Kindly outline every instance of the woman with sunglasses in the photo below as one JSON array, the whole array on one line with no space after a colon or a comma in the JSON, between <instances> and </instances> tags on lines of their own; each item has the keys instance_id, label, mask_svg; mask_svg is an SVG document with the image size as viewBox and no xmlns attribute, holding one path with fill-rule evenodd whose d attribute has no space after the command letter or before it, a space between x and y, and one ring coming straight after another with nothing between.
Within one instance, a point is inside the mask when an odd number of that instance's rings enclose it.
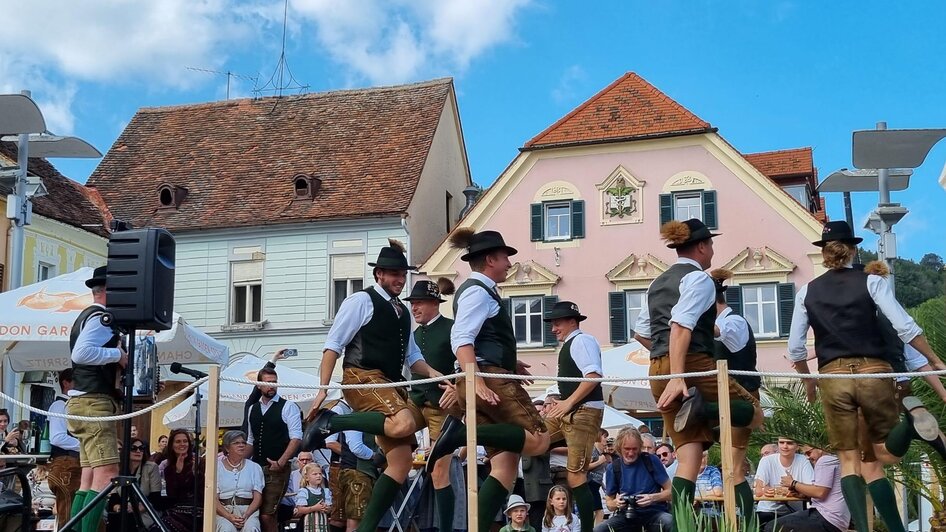
<instances>
[{"instance_id":1,"label":"woman with sunglasses","mask_svg":"<svg viewBox=\"0 0 946 532\"><path fill-rule=\"evenodd\" d=\"M147 460L150 455L147 442L137 438L132 438L130 448L130 474L137 477L143 494L153 503L160 497L161 487L161 477L156 464ZM121 509L120 492L116 490L109 496L108 509L107 530L111 532L121 530ZM144 527L149 528L153 525L153 521L142 505L138 504Z\"/></svg>"}]
</instances>

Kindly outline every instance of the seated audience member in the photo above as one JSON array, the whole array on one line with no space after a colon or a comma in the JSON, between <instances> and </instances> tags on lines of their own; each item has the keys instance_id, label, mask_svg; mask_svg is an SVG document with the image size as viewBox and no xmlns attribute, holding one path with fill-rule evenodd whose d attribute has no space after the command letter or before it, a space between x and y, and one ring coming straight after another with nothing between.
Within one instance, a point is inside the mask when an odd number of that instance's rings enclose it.
<instances>
[{"instance_id":1,"label":"seated audience member","mask_svg":"<svg viewBox=\"0 0 946 532\"><path fill-rule=\"evenodd\" d=\"M642 439L639 432L632 428L625 428L619 432L614 444L619 456L612 461L605 472L605 484L606 506L613 512L610 518L594 528L595 532L639 531L643 528L647 532L659 532L672 530L673 520L669 512L669 502L671 498L671 480L661 462L653 455L641 453ZM630 501L632 511L627 510Z\"/></svg>"},{"instance_id":2,"label":"seated audience member","mask_svg":"<svg viewBox=\"0 0 946 532\"><path fill-rule=\"evenodd\" d=\"M657 443L656 439L653 434L648 432L644 433L642 431L641 435L643 443L641 451L650 454L655 454Z\"/></svg>"},{"instance_id":3,"label":"seated audience member","mask_svg":"<svg viewBox=\"0 0 946 532\"><path fill-rule=\"evenodd\" d=\"M137 477L142 492L154 506L155 502L160 504L161 484L161 478L158 465L145 459L150 456L147 443L138 438L132 438L130 448L130 474ZM108 502L107 531L121 532L121 498L119 490L115 490L110 494ZM151 527L154 523L140 502L137 502L143 525L146 529Z\"/></svg>"},{"instance_id":4,"label":"seated audience member","mask_svg":"<svg viewBox=\"0 0 946 532\"><path fill-rule=\"evenodd\" d=\"M676 460L676 455L675 450L672 444L664 442L658 445L655 453L666 469L669 477L673 478L676 472L678 463Z\"/></svg>"},{"instance_id":5,"label":"seated audience member","mask_svg":"<svg viewBox=\"0 0 946 532\"><path fill-rule=\"evenodd\" d=\"M793 478L805 483L810 483L813 475L813 470L810 462L802 455L797 453L798 445L792 438L780 436L778 440L778 452L764 457L760 460L759 465L755 478L755 497L774 497L778 495L783 495L788 491L781 487L781 478L788 472ZM788 514L801 509L801 503L790 503L771 501L759 501L757 508L757 515L760 527L775 519L779 519Z\"/></svg>"},{"instance_id":6,"label":"seated audience member","mask_svg":"<svg viewBox=\"0 0 946 532\"><path fill-rule=\"evenodd\" d=\"M769 455L774 454L778 452L778 446L772 443L763 445L760 449L760 458L763 458Z\"/></svg>"},{"instance_id":7,"label":"seated audience member","mask_svg":"<svg viewBox=\"0 0 946 532\"><path fill-rule=\"evenodd\" d=\"M708 465L708 451L703 451L702 459L699 473L696 480L696 498L706 498L721 497L723 493L722 475L718 467L712 465ZM699 505L702 514L713 517L720 515L714 502L705 501Z\"/></svg>"},{"instance_id":8,"label":"seated audience member","mask_svg":"<svg viewBox=\"0 0 946 532\"><path fill-rule=\"evenodd\" d=\"M840 532L848 529L851 515L843 496L841 486L840 463L837 457L826 453L821 449L808 446L803 446L804 455L815 465L811 484L800 482L790 475L784 475L781 480L781 485L811 499L810 507L787 515L769 523L765 528L766 532L804 532L809 531Z\"/></svg>"},{"instance_id":9,"label":"seated audience member","mask_svg":"<svg viewBox=\"0 0 946 532\"><path fill-rule=\"evenodd\" d=\"M191 433L185 429L173 429L170 434L168 447L159 467L165 482L165 494L161 499L161 506L164 511L163 523L173 532L189 532L193 529L195 516L198 522L202 519L204 472L203 461L196 458L196 448ZM197 491L197 507L194 506L195 484Z\"/></svg>"},{"instance_id":10,"label":"seated audience member","mask_svg":"<svg viewBox=\"0 0 946 532\"><path fill-rule=\"evenodd\" d=\"M262 501L262 492L264 481L262 468L254 462L245 458L246 450L246 434L240 430L229 430L223 436L223 456L217 459L217 498L215 502L216 514L216 532L259 532L261 528L258 509Z\"/></svg>"},{"instance_id":11,"label":"seated audience member","mask_svg":"<svg viewBox=\"0 0 946 532\"><path fill-rule=\"evenodd\" d=\"M149 460L156 463L159 463L163 455L166 450L168 439L167 435L161 435L158 439L158 447L156 451L150 456Z\"/></svg>"},{"instance_id":12,"label":"seated audience member","mask_svg":"<svg viewBox=\"0 0 946 532\"><path fill-rule=\"evenodd\" d=\"M304 476L301 471L305 466L313 462L313 452L301 451L294 460L294 465L290 475L286 490L285 495L280 501L277 511L277 521L281 524L285 523L291 520L296 510L296 496L302 486L304 486Z\"/></svg>"}]
</instances>

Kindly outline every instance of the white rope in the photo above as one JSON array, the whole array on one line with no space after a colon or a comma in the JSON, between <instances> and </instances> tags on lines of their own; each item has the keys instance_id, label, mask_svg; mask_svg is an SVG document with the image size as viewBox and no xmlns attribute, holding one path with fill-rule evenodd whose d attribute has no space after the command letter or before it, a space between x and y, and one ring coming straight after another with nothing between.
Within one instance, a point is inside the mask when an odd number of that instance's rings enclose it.
<instances>
[{"instance_id":1,"label":"white rope","mask_svg":"<svg viewBox=\"0 0 946 532\"><path fill-rule=\"evenodd\" d=\"M933 370L920 372L888 373L835 373L827 374L823 373L813 374L802 374L795 372L763 372L740 370L728 370L729 375L769 377L778 378L813 379L889 379L903 377L912 378L930 376L942 376L946 375L946 370Z\"/></svg>"},{"instance_id":2,"label":"white rope","mask_svg":"<svg viewBox=\"0 0 946 532\"><path fill-rule=\"evenodd\" d=\"M405 381L396 381L380 383L358 384L342 384L330 383L326 385L314 384L284 384L276 383L277 388L292 389L299 389L322 390L338 389L342 390L351 389L375 389L405 387L413 385L434 383L465 376L463 372L437 377ZM219 380L257 386L262 385L272 386L274 383L250 380L246 379L225 376L221 376Z\"/></svg>"},{"instance_id":3,"label":"white rope","mask_svg":"<svg viewBox=\"0 0 946 532\"><path fill-rule=\"evenodd\" d=\"M487 378L499 378L519 380L546 381L569 382L597 382L601 383L616 382L626 382L646 380L668 380L676 378L693 378L714 376L718 374L718 370L708 370L708 371L678 374L632 377L602 377L598 378L576 377L541 376L531 375L509 374L502 374L483 372L475 372L476 376Z\"/></svg>"},{"instance_id":4,"label":"white rope","mask_svg":"<svg viewBox=\"0 0 946 532\"><path fill-rule=\"evenodd\" d=\"M5 394L0 393L1 398L29 411L49 417L53 417L76 421L96 422L119 421L143 415L148 413L167 404L178 397L183 395L200 385L209 380L209 377L203 377L179 391L164 399L144 409L127 414L97 417L95 416L80 416L48 412L17 400Z\"/></svg>"}]
</instances>

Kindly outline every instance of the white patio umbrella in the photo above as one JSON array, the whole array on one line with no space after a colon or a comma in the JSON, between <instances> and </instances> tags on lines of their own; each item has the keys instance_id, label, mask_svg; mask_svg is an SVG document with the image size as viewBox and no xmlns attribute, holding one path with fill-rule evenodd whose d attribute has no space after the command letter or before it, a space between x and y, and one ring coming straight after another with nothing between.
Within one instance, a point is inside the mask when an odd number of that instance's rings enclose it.
<instances>
[{"instance_id":1,"label":"white patio umbrella","mask_svg":"<svg viewBox=\"0 0 946 532\"><path fill-rule=\"evenodd\" d=\"M317 379L314 375L283 365L277 365L276 369L278 376L278 394L283 398L297 403L302 410L303 414L307 413L318 391L314 389L293 388L293 385L306 385L317 384ZM239 426L243 419L243 407L253 389L253 385L221 380L218 420L219 427ZM221 377L237 378L255 381L259 370L265 365L266 360L251 355L232 363L221 372ZM164 415L163 422L169 428L193 428L195 413L193 394ZM201 395L201 425L205 427L208 402L208 387L206 383L199 387ZM335 400L341 397L341 390L334 389L328 391L327 401Z\"/></svg>"},{"instance_id":2,"label":"white patio umbrella","mask_svg":"<svg viewBox=\"0 0 946 532\"><path fill-rule=\"evenodd\" d=\"M0 356L7 358L13 371L58 371L71 366L69 340L72 325L80 312L92 303L91 291L83 283L92 276L93 268L82 268L73 272L0 294ZM186 323L179 315L175 314L172 329L160 332L139 331L139 335L155 335L159 364L178 362L186 364L201 363L225 364L229 357L228 347Z\"/></svg>"},{"instance_id":3,"label":"white patio umbrella","mask_svg":"<svg viewBox=\"0 0 946 532\"><path fill-rule=\"evenodd\" d=\"M633 340L628 343L602 352L602 367L605 377L628 378L628 382L605 382L602 386L606 403L618 409L625 410L656 410L656 403L651 392L650 381L646 380L649 369L649 351L639 343Z\"/></svg>"},{"instance_id":4,"label":"white patio umbrella","mask_svg":"<svg viewBox=\"0 0 946 532\"><path fill-rule=\"evenodd\" d=\"M620 429L626 426L630 426L634 428L640 427L644 422L611 406L605 405L601 428L608 430L615 429ZM558 385L552 385L547 388L543 394L535 398L545 400L549 394L558 395L559 393Z\"/></svg>"}]
</instances>

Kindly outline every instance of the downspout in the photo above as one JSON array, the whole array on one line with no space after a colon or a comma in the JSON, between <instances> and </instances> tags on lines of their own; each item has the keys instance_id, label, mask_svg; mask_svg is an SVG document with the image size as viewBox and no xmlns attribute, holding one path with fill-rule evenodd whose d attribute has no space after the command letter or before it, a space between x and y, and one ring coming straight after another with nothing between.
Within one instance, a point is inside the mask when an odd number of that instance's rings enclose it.
<instances>
[{"instance_id":1,"label":"downspout","mask_svg":"<svg viewBox=\"0 0 946 532\"><path fill-rule=\"evenodd\" d=\"M411 255L411 248L410 233L406 222L407 216L406 214L401 216L401 226L406 236L405 241L405 247L408 264L410 264L412 258ZM405 284L405 289L409 292L412 287L412 272L407 270L407 276Z\"/></svg>"}]
</instances>

